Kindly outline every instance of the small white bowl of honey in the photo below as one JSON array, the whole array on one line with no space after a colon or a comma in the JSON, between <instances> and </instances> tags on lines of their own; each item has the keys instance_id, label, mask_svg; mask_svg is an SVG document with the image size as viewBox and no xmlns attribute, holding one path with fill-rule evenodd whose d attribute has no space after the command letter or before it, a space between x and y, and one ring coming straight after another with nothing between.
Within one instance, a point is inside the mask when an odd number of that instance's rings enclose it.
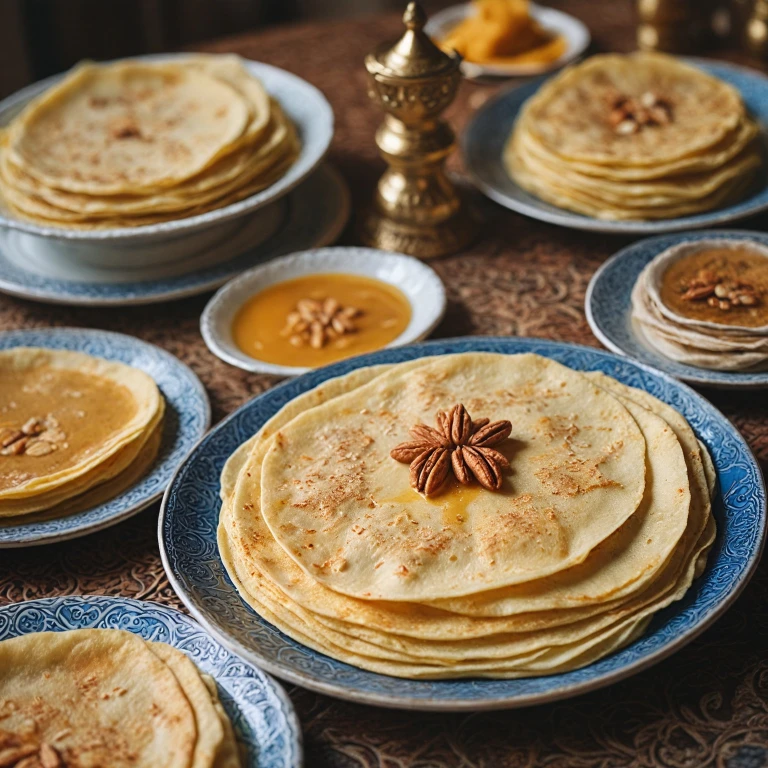
<instances>
[{"instance_id":1,"label":"small white bowl of honey","mask_svg":"<svg viewBox=\"0 0 768 768\"><path fill-rule=\"evenodd\" d=\"M245 272L222 287L210 300L201 317L201 332L208 348L225 362L249 371L291 377L348 358L387 347L404 345L423 340L432 332L445 313L446 299L444 286L434 270L413 257L362 247L330 247L301 252L280 258Z\"/></svg>"}]
</instances>

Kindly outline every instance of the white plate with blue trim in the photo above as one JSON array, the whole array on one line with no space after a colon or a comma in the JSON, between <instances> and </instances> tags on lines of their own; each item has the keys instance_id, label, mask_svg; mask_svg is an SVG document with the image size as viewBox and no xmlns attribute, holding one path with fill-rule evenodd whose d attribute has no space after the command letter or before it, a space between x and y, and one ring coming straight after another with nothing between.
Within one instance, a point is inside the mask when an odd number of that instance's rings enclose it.
<instances>
[{"instance_id":1,"label":"white plate with blue trim","mask_svg":"<svg viewBox=\"0 0 768 768\"><path fill-rule=\"evenodd\" d=\"M81 629L113 629L129 631L148 641L165 643L185 653L201 671L211 676L216 682L219 698L231 721L243 756L243 768L299 768L302 764L302 742L299 724L291 703L281 686L262 671L233 654L208 634L191 618L173 609L157 604L124 598L100 596L68 596L27 601L0 607L0 641L36 632L57 632Z\"/></svg>"},{"instance_id":2,"label":"white plate with blue trim","mask_svg":"<svg viewBox=\"0 0 768 768\"><path fill-rule=\"evenodd\" d=\"M157 347L127 335L97 330L70 328L0 332L0 350L24 346L77 351L110 360L115 360L142 370L154 379L165 400L166 408L161 445L157 458L146 474L132 486L108 501L78 513L54 519L6 518L0 521L0 548L16 547L54 543L99 531L116 524L145 509L160 498L180 461L202 437L210 425L210 406L206 392L196 375L174 356Z\"/></svg>"},{"instance_id":3,"label":"white plate with blue trim","mask_svg":"<svg viewBox=\"0 0 768 768\"><path fill-rule=\"evenodd\" d=\"M721 239L742 240L768 246L768 234L738 230L711 230L704 232L690 232L645 239L620 250L597 270L590 281L585 298L585 311L591 329L599 341L613 351L654 367L691 384L728 389L757 389L768 388L768 370L756 371L720 371L702 368L675 361L663 355L649 343L639 326L632 321L632 306L631 293L642 270L660 253L679 243Z\"/></svg>"},{"instance_id":4,"label":"white plate with blue trim","mask_svg":"<svg viewBox=\"0 0 768 768\"><path fill-rule=\"evenodd\" d=\"M27 253L17 231L0 227L0 292L47 303L83 306L126 306L155 303L179 299L213 290L243 271L277 256L311 247L319 247L334 242L345 226L350 214L350 197L346 183L337 171L328 165L323 165L284 198L269 207L279 209L280 220L273 234L258 245L249 240L248 222L236 224L243 227L222 245L210 245L202 240L201 253L207 261L191 272L164 277L156 273L148 280L139 272L134 279L115 281L104 277L104 270L96 279L75 279L45 274L45 267L34 267L34 254ZM224 248L224 255L210 254L216 248Z\"/></svg>"}]
</instances>

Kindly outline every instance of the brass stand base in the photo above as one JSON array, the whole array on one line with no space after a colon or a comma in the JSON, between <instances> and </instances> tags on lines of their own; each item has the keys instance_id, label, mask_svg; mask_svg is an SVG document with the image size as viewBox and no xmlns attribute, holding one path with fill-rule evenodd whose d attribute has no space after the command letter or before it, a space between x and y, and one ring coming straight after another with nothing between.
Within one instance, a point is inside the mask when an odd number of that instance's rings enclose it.
<instances>
[{"instance_id":1,"label":"brass stand base","mask_svg":"<svg viewBox=\"0 0 768 768\"><path fill-rule=\"evenodd\" d=\"M474 241L477 235L477 223L469 211L469 206L464 204L456 214L437 225L421 225L399 221L383 215L374 206L362 215L358 229L360 237L365 245L389 251L404 253L423 260L427 260L458 252Z\"/></svg>"}]
</instances>

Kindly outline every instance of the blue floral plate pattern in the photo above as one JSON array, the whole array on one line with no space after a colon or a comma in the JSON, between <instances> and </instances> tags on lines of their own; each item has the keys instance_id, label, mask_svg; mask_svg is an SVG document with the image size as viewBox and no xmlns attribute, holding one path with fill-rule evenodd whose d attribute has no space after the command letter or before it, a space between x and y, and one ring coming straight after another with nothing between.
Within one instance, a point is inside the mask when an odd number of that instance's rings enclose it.
<instances>
[{"instance_id":1,"label":"blue floral plate pattern","mask_svg":"<svg viewBox=\"0 0 768 768\"><path fill-rule=\"evenodd\" d=\"M205 390L195 374L175 357L155 346L126 335L98 330L67 328L0 332L0 350L28 346L78 351L131 365L147 373L155 380L166 401L164 431L158 456L149 472L133 486L109 501L73 515L52 520L33 522L10 518L0 524L0 548L52 543L81 536L113 525L139 512L160 498L180 461L205 433L210 424L210 406Z\"/></svg>"},{"instance_id":2,"label":"blue floral plate pattern","mask_svg":"<svg viewBox=\"0 0 768 768\"><path fill-rule=\"evenodd\" d=\"M156 604L123 598L99 596L70 596L35 600L0 607L0 641L35 632L94 628L127 630L149 641L164 642L186 653L200 669L216 680L220 699L233 724L238 741L245 751L244 768L299 768L302 763L301 735L297 719L291 704L282 688L266 674L239 658L222 646L189 617L175 610Z\"/></svg>"},{"instance_id":3,"label":"blue floral plate pattern","mask_svg":"<svg viewBox=\"0 0 768 768\"><path fill-rule=\"evenodd\" d=\"M768 235L755 232L735 230L719 230L697 233L687 233L650 238L633 244L621 250L599 268L592 277L585 297L585 308L588 321L595 336L609 349L657 368L677 378L694 384L724 388L768 388L768 371L751 372L719 371L700 368L671 360L653 348L644 338L641 330L633 324L631 316L631 293L638 277L647 264L663 251L679 243L718 239L745 239L768 247Z\"/></svg>"},{"instance_id":4,"label":"blue floral plate pattern","mask_svg":"<svg viewBox=\"0 0 768 768\"><path fill-rule=\"evenodd\" d=\"M615 233L646 235L724 225L768 209L768 177L762 171L760 185L747 196L734 204L701 214L657 221L611 221L594 218L554 206L523 190L507 174L503 161L503 151L513 125L525 101L539 89L547 78L541 78L521 86L505 90L485 104L474 116L465 131L461 143L465 164L474 183L483 193L502 205L527 216L569 228ZM759 72L735 65L693 58L691 63L735 87L741 94L747 108L764 127L768 123L768 78Z\"/></svg>"},{"instance_id":5,"label":"blue floral plate pattern","mask_svg":"<svg viewBox=\"0 0 768 768\"><path fill-rule=\"evenodd\" d=\"M766 496L760 469L744 439L720 412L690 388L653 369L603 351L537 339L477 337L433 342L386 350L335 364L285 383L252 400L215 428L180 466L165 495L159 523L161 557L173 587L195 617L217 638L243 656L281 677L311 689L354 701L392 707L431 710L473 710L517 707L569 697L625 678L677 651L714 621L740 593L756 566L765 536ZM589 666L565 674L520 680L483 680L427 681L405 680L364 671L318 653L285 636L243 603L228 577L217 551L216 532L219 513L219 473L229 454L287 402L326 380L372 364L401 362L425 356L482 350L508 354L527 352L539 353L578 370L600 370L631 386L638 387L674 406L683 414L710 451L717 470L719 485L714 507L719 533L706 570L683 599L657 614L645 635L628 647Z\"/></svg>"}]
</instances>

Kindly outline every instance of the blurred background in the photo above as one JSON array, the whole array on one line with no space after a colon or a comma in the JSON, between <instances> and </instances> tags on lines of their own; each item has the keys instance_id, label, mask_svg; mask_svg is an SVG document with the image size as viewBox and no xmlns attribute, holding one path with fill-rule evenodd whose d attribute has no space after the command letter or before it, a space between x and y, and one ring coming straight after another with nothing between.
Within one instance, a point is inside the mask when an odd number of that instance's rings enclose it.
<instances>
[{"instance_id":1,"label":"blurred background","mask_svg":"<svg viewBox=\"0 0 768 768\"><path fill-rule=\"evenodd\" d=\"M276 24L376 13L403 9L405 0L0 0L0 98L24 85L68 68L83 58L110 59L128 55L175 50L202 41ZM429 2L424 5L431 10L445 6L448 2Z\"/></svg>"}]
</instances>

